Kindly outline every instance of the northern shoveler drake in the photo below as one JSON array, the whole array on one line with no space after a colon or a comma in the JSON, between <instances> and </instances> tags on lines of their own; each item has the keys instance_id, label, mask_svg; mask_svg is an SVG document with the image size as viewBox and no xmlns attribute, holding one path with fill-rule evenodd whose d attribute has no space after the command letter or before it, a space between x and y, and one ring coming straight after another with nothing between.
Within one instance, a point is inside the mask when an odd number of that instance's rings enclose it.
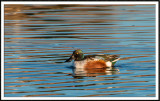
<instances>
[{"instance_id":1,"label":"northern shoveler drake","mask_svg":"<svg viewBox=\"0 0 160 101\"><path fill-rule=\"evenodd\" d=\"M120 59L118 55L101 54L93 55L88 55L84 56L83 51L79 49L76 50L72 52L74 53L70 56L71 57L64 62L72 62L70 61L74 60L74 67L77 68L84 68L88 69L99 68L103 69L101 68L108 68L109 70L112 69L112 68L116 62Z\"/></svg>"}]
</instances>

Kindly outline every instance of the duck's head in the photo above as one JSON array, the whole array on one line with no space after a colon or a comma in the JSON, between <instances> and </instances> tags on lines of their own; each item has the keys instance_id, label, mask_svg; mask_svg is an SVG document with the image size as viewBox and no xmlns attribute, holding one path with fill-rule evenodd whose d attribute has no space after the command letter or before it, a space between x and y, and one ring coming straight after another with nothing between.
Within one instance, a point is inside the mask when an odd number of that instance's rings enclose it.
<instances>
[{"instance_id":1,"label":"duck's head","mask_svg":"<svg viewBox=\"0 0 160 101\"><path fill-rule=\"evenodd\" d=\"M72 61L73 58L75 61L79 61L84 59L84 55L82 50L78 49L77 48L74 52L73 50L73 54L70 56L71 57L64 62L68 62Z\"/></svg>"}]
</instances>

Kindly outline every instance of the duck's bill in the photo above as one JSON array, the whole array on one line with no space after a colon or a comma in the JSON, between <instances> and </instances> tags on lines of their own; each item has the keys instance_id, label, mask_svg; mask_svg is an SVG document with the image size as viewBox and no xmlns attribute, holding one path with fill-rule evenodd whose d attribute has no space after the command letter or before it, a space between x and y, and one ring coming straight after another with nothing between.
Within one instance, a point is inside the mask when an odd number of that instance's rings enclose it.
<instances>
[{"instance_id":1,"label":"duck's bill","mask_svg":"<svg viewBox=\"0 0 160 101\"><path fill-rule=\"evenodd\" d=\"M71 62L73 60L74 56L72 55L70 58L65 61L66 62Z\"/></svg>"}]
</instances>

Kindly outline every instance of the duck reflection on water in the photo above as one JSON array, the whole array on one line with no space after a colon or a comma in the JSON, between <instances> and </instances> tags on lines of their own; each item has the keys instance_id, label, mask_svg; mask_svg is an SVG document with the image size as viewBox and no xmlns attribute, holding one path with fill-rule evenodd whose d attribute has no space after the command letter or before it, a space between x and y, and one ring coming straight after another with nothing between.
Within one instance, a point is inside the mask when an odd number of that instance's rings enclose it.
<instances>
[{"instance_id":1,"label":"duck reflection on water","mask_svg":"<svg viewBox=\"0 0 160 101\"><path fill-rule=\"evenodd\" d=\"M100 69L100 68L89 69L85 68L72 68L73 72L72 76L75 78L90 77L94 77L104 75L109 75L118 74L119 73L119 69L117 69L113 67L112 70L107 70L107 68Z\"/></svg>"}]
</instances>

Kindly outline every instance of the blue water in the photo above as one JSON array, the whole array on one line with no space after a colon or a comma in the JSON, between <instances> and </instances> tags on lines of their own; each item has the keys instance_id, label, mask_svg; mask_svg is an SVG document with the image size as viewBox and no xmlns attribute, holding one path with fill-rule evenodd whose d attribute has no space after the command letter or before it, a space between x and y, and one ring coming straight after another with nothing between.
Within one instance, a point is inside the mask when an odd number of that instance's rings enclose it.
<instances>
[{"instance_id":1,"label":"blue water","mask_svg":"<svg viewBox=\"0 0 160 101\"><path fill-rule=\"evenodd\" d=\"M4 84L5 89L4 91L5 97L155 97L155 54L155 5L102 5L16 5L5 5L5 21L4 31L5 29L4 40L5 44L4 48L4 67L5 71L4 76L5 79ZM73 51L78 48L83 50L86 55L97 54L115 54L120 55L121 59L115 64L115 68L120 70L118 71L111 71L106 73L90 74L92 76L87 76L87 74L80 74L80 77L75 77L74 73L71 67L72 63L65 63L64 61L69 58Z\"/></svg>"}]
</instances>

